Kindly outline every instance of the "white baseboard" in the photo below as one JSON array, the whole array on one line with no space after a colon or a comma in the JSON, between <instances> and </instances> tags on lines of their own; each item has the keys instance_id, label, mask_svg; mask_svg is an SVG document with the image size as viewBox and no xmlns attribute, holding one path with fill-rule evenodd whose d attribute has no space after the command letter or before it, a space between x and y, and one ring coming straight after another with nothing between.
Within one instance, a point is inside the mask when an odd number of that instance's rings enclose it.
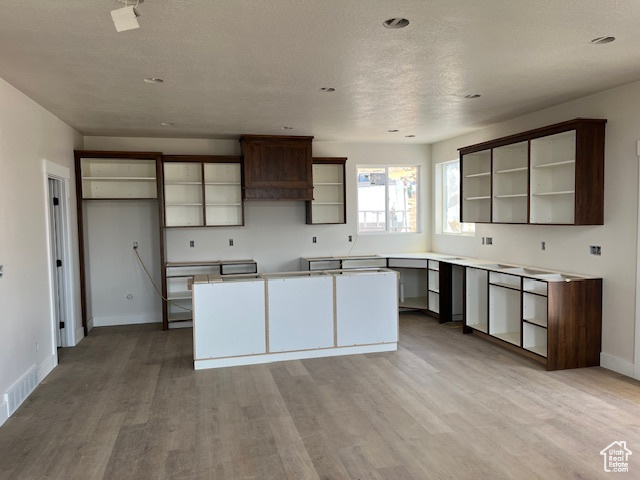
<instances>
[{"instance_id":1,"label":"white baseboard","mask_svg":"<svg viewBox=\"0 0 640 480\"><path fill-rule=\"evenodd\" d=\"M95 316L90 319L93 327L115 326L120 325L146 324L149 323L160 323L162 320L162 315L158 313L148 313L144 314L131 314L119 315Z\"/></svg>"},{"instance_id":2,"label":"white baseboard","mask_svg":"<svg viewBox=\"0 0 640 480\"><path fill-rule=\"evenodd\" d=\"M93 317L90 317L87 321L87 331L89 331L93 329L94 327L94 322Z\"/></svg>"},{"instance_id":3,"label":"white baseboard","mask_svg":"<svg viewBox=\"0 0 640 480\"><path fill-rule=\"evenodd\" d=\"M1 427L8 418L9 418L8 411L8 406L5 400L0 405L0 425Z\"/></svg>"},{"instance_id":4,"label":"white baseboard","mask_svg":"<svg viewBox=\"0 0 640 480\"><path fill-rule=\"evenodd\" d=\"M232 357L205 359L196 359L194 362L194 369L197 370L205 369L268 363L289 360L328 357L332 356L351 355L378 352L397 351L397 343L391 343L330 348L313 350L261 354Z\"/></svg>"},{"instance_id":5,"label":"white baseboard","mask_svg":"<svg viewBox=\"0 0 640 480\"><path fill-rule=\"evenodd\" d=\"M57 360L55 355L50 355L39 365L37 369L38 377L38 384L42 382L51 371L55 368L57 364Z\"/></svg>"},{"instance_id":6,"label":"white baseboard","mask_svg":"<svg viewBox=\"0 0 640 480\"><path fill-rule=\"evenodd\" d=\"M76 346L84 337L84 329L85 328L81 327L77 329L76 328L74 342L75 342L73 346Z\"/></svg>"},{"instance_id":7,"label":"white baseboard","mask_svg":"<svg viewBox=\"0 0 640 480\"><path fill-rule=\"evenodd\" d=\"M634 376L634 364L615 356L601 352L600 357L600 364L602 367L633 378Z\"/></svg>"}]
</instances>

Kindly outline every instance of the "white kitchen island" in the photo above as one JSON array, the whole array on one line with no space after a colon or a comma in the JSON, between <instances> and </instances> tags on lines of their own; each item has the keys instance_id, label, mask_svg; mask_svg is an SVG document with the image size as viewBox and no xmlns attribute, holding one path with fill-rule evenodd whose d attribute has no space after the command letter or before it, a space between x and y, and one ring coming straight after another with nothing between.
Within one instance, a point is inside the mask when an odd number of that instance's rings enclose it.
<instances>
[{"instance_id":1,"label":"white kitchen island","mask_svg":"<svg viewBox=\"0 0 640 480\"><path fill-rule=\"evenodd\" d=\"M196 370L201 369L254 364L286 360L389 351L397 350L398 334L398 275L395 271L381 268L376 269L341 271L324 271L218 276L197 276L193 283L194 365Z\"/></svg>"}]
</instances>

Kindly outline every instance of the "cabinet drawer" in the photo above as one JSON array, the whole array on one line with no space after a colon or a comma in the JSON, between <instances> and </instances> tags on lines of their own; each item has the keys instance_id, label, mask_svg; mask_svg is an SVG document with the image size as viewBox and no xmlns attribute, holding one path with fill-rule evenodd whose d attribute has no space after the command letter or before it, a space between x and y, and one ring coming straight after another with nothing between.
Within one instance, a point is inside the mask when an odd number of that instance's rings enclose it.
<instances>
[{"instance_id":1,"label":"cabinet drawer","mask_svg":"<svg viewBox=\"0 0 640 480\"><path fill-rule=\"evenodd\" d=\"M521 286L521 277L514 275L507 274L496 272L491 271L489 274L489 280L490 284L506 287L514 289L520 290Z\"/></svg>"},{"instance_id":2,"label":"cabinet drawer","mask_svg":"<svg viewBox=\"0 0 640 480\"><path fill-rule=\"evenodd\" d=\"M523 289L524 291L546 296L547 294L547 282L525 278L523 281Z\"/></svg>"},{"instance_id":3,"label":"cabinet drawer","mask_svg":"<svg viewBox=\"0 0 640 480\"><path fill-rule=\"evenodd\" d=\"M438 271L440 262L436 260L428 260L428 267L431 271L432 270Z\"/></svg>"},{"instance_id":4,"label":"cabinet drawer","mask_svg":"<svg viewBox=\"0 0 640 480\"><path fill-rule=\"evenodd\" d=\"M418 268L427 269L429 266L429 261L426 259L408 259L392 258L388 258L388 266L391 268L395 267L400 268Z\"/></svg>"}]
</instances>

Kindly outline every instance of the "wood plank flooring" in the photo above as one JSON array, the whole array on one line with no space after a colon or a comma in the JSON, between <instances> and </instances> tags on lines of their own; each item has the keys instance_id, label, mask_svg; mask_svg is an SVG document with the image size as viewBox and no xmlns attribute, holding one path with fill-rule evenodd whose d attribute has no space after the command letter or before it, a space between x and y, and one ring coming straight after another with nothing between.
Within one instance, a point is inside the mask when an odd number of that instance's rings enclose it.
<instances>
[{"instance_id":1,"label":"wood plank flooring","mask_svg":"<svg viewBox=\"0 0 640 480\"><path fill-rule=\"evenodd\" d=\"M607 479L600 451L614 441L625 440L632 451L629 478L640 478L640 383L601 368L546 372L539 364L419 314L402 314L399 352L316 359L202 371L193 371L191 329L162 332L155 326L95 328L76 348L60 350L60 364L0 430L0 479L252 479L259 480L354 479L367 480L477 479Z\"/></svg>"}]
</instances>

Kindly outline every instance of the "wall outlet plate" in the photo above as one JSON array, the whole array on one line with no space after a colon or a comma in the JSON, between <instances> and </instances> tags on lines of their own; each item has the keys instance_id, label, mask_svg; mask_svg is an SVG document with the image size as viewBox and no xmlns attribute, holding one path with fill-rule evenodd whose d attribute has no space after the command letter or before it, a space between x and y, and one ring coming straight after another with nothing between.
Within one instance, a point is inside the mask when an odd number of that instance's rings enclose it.
<instances>
[{"instance_id":1,"label":"wall outlet plate","mask_svg":"<svg viewBox=\"0 0 640 480\"><path fill-rule=\"evenodd\" d=\"M3 278L4 272L4 265L0 265L0 278Z\"/></svg>"},{"instance_id":2,"label":"wall outlet plate","mask_svg":"<svg viewBox=\"0 0 640 480\"><path fill-rule=\"evenodd\" d=\"M492 237L486 237L486 245L492 245Z\"/></svg>"},{"instance_id":3,"label":"wall outlet plate","mask_svg":"<svg viewBox=\"0 0 640 480\"><path fill-rule=\"evenodd\" d=\"M190 240L189 242L189 246L192 248L195 247L195 242L194 240Z\"/></svg>"},{"instance_id":4,"label":"wall outlet plate","mask_svg":"<svg viewBox=\"0 0 640 480\"><path fill-rule=\"evenodd\" d=\"M234 241L233 239L229 239L229 246L233 246L234 245Z\"/></svg>"},{"instance_id":5,"label":"wall outlet plate","mask_svg":"<svg viewBox=\"0 0 640 480\"><path fill-rule=\"evenodd\" d=\"M315 237L312 237L312 243L317 243L317 237L313 236Z\"/></svg>"}]
</instances>

